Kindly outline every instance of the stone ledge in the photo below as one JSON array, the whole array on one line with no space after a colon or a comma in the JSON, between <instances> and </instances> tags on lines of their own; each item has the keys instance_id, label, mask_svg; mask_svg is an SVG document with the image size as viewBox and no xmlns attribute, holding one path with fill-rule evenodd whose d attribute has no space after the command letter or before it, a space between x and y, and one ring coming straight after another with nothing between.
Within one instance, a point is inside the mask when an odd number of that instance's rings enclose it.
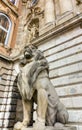
<instances>
[{"instance_id":1,"label":"stone ledge","mask_svg":"<svg viewBox=\"0 0 82 130\"><path fill-rule=\"evenodd\" d=\"M52 38L57 36L57 35L62 33L70 29L75 28L75 27L80 25L81 23L82 25L82 13L80 14L79 14L68 20L67 21L60 24L54 27L47 32L45 32L45 33L41 35L37 38L31 41L31 43L37 45L44 44L44 42Z\"/></svg>"},{"instance_id":2,"label":"stone ledge","mask_svg":"<svg viewBox=\"0 0 82 130\"><path fill-rule=\"evenodd\" d=\"M65 127L57 128L51 127L47 127L43 130L76 130L76 127L72 127L69 126ZM32 127L28 127L30 128L23 128L20 130L36 130ZM40 130L42 130L41 128ZM38 130L39 130L39 129L38 128Z\"/></svg>"}]
</instances>

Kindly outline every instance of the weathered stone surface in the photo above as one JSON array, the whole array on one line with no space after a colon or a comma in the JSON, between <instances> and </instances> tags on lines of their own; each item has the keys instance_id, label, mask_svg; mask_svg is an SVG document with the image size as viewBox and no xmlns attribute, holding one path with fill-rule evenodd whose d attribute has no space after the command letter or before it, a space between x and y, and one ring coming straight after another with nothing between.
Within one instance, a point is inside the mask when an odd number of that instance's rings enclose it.
<instances>
[{"instance_id":1,"label":"weathered stone surface","mask_svg":"<svg viewBox=\"0 0 82 130\"><path fill-rule=\"evenodd\" d=\"M33 103L31 99L36 97L37 96L37 113L37 118L34 125L35 129L37 127L38 129L41 125L42 130L44 125L45 128L45 121L48 126L54 126L56 122L60 122L63 124L67 123L68 121L68 113L65 107L60 101L58 96L55 90L53 85L51 83L48 74L49 70L48 63L44 56L42 52L35 47L36 46L31 45L30 47L25 47L24 54L24 56L22 60L20 60L20 65L23 65L21 68L20 72L18 76L18 86L21 96L22 96L23 108L24 115L23 122L17 122L14 126L14 128L18 130L19 129L24 126L26 126L29 124L31 116L32 106ZM37 91L37 95L36 95L36 93L33 93ZM27 57L27 58L24 57L28 56ZM36 102L35 99L34 102ZM33 61L32 59L33 57ZM16 95L15 96L16 98Z\"/></svg>"},{"instance_id":2,"label":"weathered stone surface","mask_svg":"<svg viewBox=\"0 0 82 130\"><path fill-rule=\"evenodd\" d=\"M82 42L82 29L80 28L75 27L75 29L70 30L64 33L60 30L61 34L59 36L58 33L56 33L54 33L54 37L56 35L57 37L53 39L51 37L49 38L52 40L48 40L48 43L44 42L44 39L42 38L46 38L44 36L39 38L42 39L43 39L43 41L41 39L42 44L39 41L39 45L40 45L42 50L45 50L45 55L47 56L51 63L50 64L51 69L53 69L51 73L52 78L53 77L58 74L62 79L61 82L56 76L57 82L60 84L56 85L56 89L58 93L59 96L62 97L61 100L65 105L68 109L69 115L69 122L71 122L70 125L76 125L78 130L82 130L82 101L82 88L81 90L82 84L82 73L81 75L77 73L78 69L80 71L77 67L76 69L76 63L79 67L80 66L82 65L77 63L82 62L82 58L81 56L82 46L78 43ZM74 13L70 12L70 14L66 14L66 11L72 11L77 12L75 11L76 9L76 1L69 0L63 0L63 2L62 4L62 0L52 0L54 1L55 11L56 25L51 28L50 26L48 30L48 27L43 30L42 31L43 36L45 31L46 33L46 37L48 35L49 37L49 33L47 33L50 30L50 37L53 31L56 32L57 32L57 29L54 29L58 24L63 23L63 22L68 20L69 19L74 15L72 14ZM19 44L19 48L23 48L21 47L25 41L21 42L23 36L23 41L24 39L22 22L23 17L19 17L19 27L17 40L16 44L17 42ZM12 91L9 87L11 87L13 86L13 82L2 80L2 82L3 86L0 86L1 90L1 91L5 91L5 86L8 86L6 90L7 92L11 90ZM44 10L44 0L39 0L40 2L39 7L43 8ZM2 65L2 60L1 59L0 65L1 67L1 64L4 68L5 65L8 69L10 69L9 64L8 66L6 61L5 64ZM24 5L23 4L23 8L21 8L22 15L24 16L25 12L26 13ZM5 107L5 104L10 105L10 102L6 103L2 102L3 101L1 97L0 102L1 105L2 103ZM77 6L78 10L77 11L81 11L79 9L80 6L82 11L82 5L81 3L81 7L80 5ZM44 23L44 18L40 17L43 19L43 21L42 25L40 28L44 27ZM7 69L5 69L5 73L7 74L7 73L11 74L11 70L9 73ZM62 81L67 81L66 84L61 84ZM69 78L73 78L71 82L68 81L69 80ZM77 18L75 19L79 19L78 12L77 13ZM70 6L69 3L71 1L72 1L72 4ZM61 16L60 17L60 13L65 14ZM13 103L13 99L11 104L15 104L16 106L16 103ZM66 26L64 25L66 24L62 24L62 27ZM70 27L66 27L69 29L71 29L71 25ZM64 75L68 75L68 78L65 78L66 76ZM1 107L1 111L3 111L6 109L2 109ZM3 80L5 78L6 80L6 77L3 76ZM51 55L52 55L52 58L48 56ZM13 90L13 91L17 92L17 90ZM13 93L13 98L15 98L15 97ZM13 108L11 111L15 110L14 109L14 107ZM41 20L40 19L40 24L42 21L42 20ZM78 78L80 80L77 80L77 76ZM8 130L6 129L2 128L4 129L2 130ZM68 23L71 23L69 20ZM1 73L2 73L2 69L0 72ZM67 1L67 5L65 2ZM58 12L57 14L56 16L56 12ZM78 54L78 52L80 52L81 53ZM70 75L69 77L69 73L70 71ZM54 80L54 84L55 86L55 82ZM7 111L9 110L11 109L7 109ZM10 14L7 15L11 15L11 12ZM14 39L13 42L15 43ZM10 97L7 98L11 98L11 95ZM74 8L74 9L71 8L75 7ZM59 6L60 3L60 8ZM17 33L12 33L15 34ZM54 52L54 57L53 55ZM10 78L9 76L8 79ZM0 122L1 124L1 119ZM81 0L77 0L79 1ZM41 3L42 1L42 5ZM58 9L57 7L58 5Z\"/></svg>"},{"instance_id":3,"label":"weathered stone surface","mask_svg":"<svg viewBox=\"0 0 82 130\"><path fill-rule=\"evenodd\" d=\"M47 127L43 130L76 130L76 128L74 127L67 127L57 128L51 127ZM20 130L37 130L33 128L28 127L30 128L23 128ZM38 130L39 130L39 129L38 128ZM41 130L41 129L40 128L40 130Z\"/></svg>"}]
</instances>

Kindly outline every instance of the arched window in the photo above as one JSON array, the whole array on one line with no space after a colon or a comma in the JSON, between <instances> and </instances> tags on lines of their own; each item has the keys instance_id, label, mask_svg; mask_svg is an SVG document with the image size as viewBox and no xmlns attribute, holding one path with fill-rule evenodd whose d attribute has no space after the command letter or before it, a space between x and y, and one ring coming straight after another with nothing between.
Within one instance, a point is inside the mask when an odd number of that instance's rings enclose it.
<instances>
[{"instance_id":1,"label":"arched window","mask_svg":"<svg viewBox=\"0 0 82 130\"><path fill-rule=\"evenodd\" d=\"M0 44L7 45L8 43L10 33L11 27L11 22L7 15L3 14L5 13L0 13Z\"/></svg>"}]
</instances>

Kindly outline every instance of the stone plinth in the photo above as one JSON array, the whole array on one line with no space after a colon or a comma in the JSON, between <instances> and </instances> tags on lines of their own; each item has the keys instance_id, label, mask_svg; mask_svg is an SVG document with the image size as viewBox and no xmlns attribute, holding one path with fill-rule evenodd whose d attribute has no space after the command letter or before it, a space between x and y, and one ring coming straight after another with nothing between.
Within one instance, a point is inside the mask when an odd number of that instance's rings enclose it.
<instances>
[{"instance_id":1,"label":"stone plinth","mask_svg":"<svg viewBox=\"0 0 82 130\"><path fill-rule=\"evenodd\" d=\"M76 128L74 127L69 127L71 126L67 127L63 127L59 128L49 127L47 127L43 130L76 130ZM32 127L30 127L28 128L23 128L20 130L37 130ZM41 127L40 130L42 130ZM38 130L39 130L39 129L38 128Z\"/></svg>"}]
</instances>

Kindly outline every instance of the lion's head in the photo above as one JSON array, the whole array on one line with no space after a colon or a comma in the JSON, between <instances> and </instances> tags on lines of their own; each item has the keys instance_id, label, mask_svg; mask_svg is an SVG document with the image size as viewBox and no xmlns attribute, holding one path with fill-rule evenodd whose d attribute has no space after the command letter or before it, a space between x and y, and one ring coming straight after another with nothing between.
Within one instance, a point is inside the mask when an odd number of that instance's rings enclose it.
<instances>
[{"instance_id":1,"label":"lion's head","mask_svg":"<svg viewBox=\"0 0 82 130\"><path fill-rule=\"evenodd\" d=\"M37 47L33 45L29 45L31 46L25 46L23 53L23 57L20 61L20 65L24 65L31 61L32 58L34 57L37 50Z\"/></svg>"},{"instance_id":2,"label":"lion's head","mask_svg":"<svg viewBox=\"0 0 82 130\"><path fill-rule=\"evenodd\" d=\"M25 58L29 59L33 57L35 52L36 52L37 48L36 46L32 45L28 46L27 45L24 49L24 54Z\"/></svg>"}]
</instances>

